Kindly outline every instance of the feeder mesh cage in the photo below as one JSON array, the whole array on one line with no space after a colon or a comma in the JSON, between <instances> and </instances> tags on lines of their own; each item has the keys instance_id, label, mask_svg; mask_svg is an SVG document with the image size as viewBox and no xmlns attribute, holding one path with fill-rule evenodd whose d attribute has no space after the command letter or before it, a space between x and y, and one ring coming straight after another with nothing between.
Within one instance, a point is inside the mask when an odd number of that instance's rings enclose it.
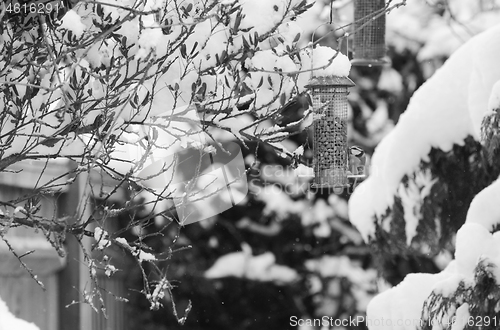
<instances>
[{"instance_id":1,"label":"feeder mesh cage","mask_svg":"<svg viewBox=\"0 0 500 330\"><path fill-rule=\"evenodd\" d=\"M352 64L363 65L374 65L387 63L384 59L386 53L385 40L385 30L386 20L384 11L385 5L385 0L354 0L354 18L355 22L354 27L355 32L354 34L353 57Z\"/></svg>"},{"instance_id":2,"label":"feeder mesh cage","mask_svg":"<svg viewBox=\"0 0 500 330\"><path fill-rule=\"evenodd\" d=\"M348 87L354 85L350 79L343 77L331 77L319 80L317 79L309 84L312 94L314 116L313 129L313 145L314 167L315 176L313 187L342 187L348 185L347 180L348 153L347 134L348 101L347 103Z\"/></svg>"}]
</instances>

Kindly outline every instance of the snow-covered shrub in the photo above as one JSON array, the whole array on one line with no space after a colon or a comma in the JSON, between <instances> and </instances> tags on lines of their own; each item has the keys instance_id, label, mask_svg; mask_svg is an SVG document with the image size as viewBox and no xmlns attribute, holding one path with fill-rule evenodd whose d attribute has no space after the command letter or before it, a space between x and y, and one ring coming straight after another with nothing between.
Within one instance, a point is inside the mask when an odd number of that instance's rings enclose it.
<instances>
[{"instance_id":1,"label":"snow-covered shrub","mask_svg":"<svg viewBox=\"0 0 500 330\"><path fill-rule=\"evenodd\" d=\"M353 193L350 202L350 219L360 231L364 238L385 252L405 254L409 253L435 255L455 237L455 258L440 274L410 274L397 286L374 298L368 308L368 329L495 329L499 303L497 275L499 246L497 231L499 218L497 181L500 173L497 164L496 134L498 123L496 115L500 69L498 60L500 27L496 26L474 37L456 51L413 96L408 107L396 126L378 146L372 158L372 165L377 171Z\"/></svg>"}]
</instances>

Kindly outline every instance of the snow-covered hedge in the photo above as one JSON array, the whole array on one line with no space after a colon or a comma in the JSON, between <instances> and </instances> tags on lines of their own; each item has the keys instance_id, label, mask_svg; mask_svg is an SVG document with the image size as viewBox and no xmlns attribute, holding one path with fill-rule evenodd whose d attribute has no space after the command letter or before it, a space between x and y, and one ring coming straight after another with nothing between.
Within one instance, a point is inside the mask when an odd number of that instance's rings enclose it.
<instances>
[{"instance_id":1,"label":"snow-covered hedge","mask_svg":"<svg viewBox=\"0 0 500 330\"><path fill-rule=\"evenodd\" d=\"M444 237L452 237L455 233L453 228L460 228L456 234L455 259L439 274L409 274L403 282L373 299L367 309L369 329L406 329L498 329L498 310L500 305L499 272L500 236L495 232L500 226L498 148L497 144L500 70L500 25L474 37L454 53L445 63L414 95L396 127L377 147L372 160L372 175L353 193L349 206L350 219L358 228L366 240L380 246L393 246L392 252L405 249L429 254L438 252L441 246L432 244ZM455 161L462 162L464 171L452 171ZM468 210L462 217L449 208Z\"/></svg>"},{"instance_id":2,"label":"snow-covered hedge","mask_svg":"<svg viewBox=\"0 0 500 330\"><path fill-rule=\"evenodd\" d=\"M491 92L494 85L500 78L500 66L498 62L500 27L497 26L475 37L454 53L450 58L413 96L407 109L396 126L376 148L371 164L371 176L356 189L350 201L349 215L352 222L360 230L365 240L374 239L378 233L395 231L394 219L404 218L402 234L405 239L405 244L410 245L413 239L417 237L419 226L440 221L443 217L439 214L431 218L425 216L424 207L426 201L440 203L432 192L443 187L444 175L455 175L455 173L439 174L439 168L431 168L437 150L445 156L453 154L454 148L467 146L467 141L472 144L480 142L482 120L488 109ZM435 223L434 228L438 231L443 227L441 223ZM486 179L486 186L495 179ZM478 182L471 181L468 185L473 186ZM466 161L477 161L470 156ZM400 214L394 217L397 207ZM463 177L454 177L458 180Z\"/></svg>"}]
</instances>

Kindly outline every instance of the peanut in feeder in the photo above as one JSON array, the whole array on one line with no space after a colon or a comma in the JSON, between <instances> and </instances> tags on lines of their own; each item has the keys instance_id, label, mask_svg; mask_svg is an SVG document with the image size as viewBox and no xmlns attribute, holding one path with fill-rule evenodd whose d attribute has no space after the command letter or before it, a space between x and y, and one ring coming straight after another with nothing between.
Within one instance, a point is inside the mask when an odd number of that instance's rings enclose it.
<instances>
[{"instance_id":1,"label":"peanut in feeder","mask_svg":"<svg viewBox=\"0 0 500 330\"><path fill-rule=\"evenodd\" d=\"M376 66L388 64L390 60L386 57L385 34L386 19L385 14L385 0L354 0L354 39L352 64L362 66Z\"/></svg>"},{"instance_id":2,"label":"peanut in feeder","mask_svg":"<svg viewBox=\"0 0 500 330\"><path fill-rule=\"evenodd\" d=\"M348 92L348 88L355 85L348 77L329 76L324 77L313 77L306 87L311 90L313 105L313 114L316 119L313 123L313 152L314 162L313 164L315 176L312 188L331 188L344 190L343 188L349 186L347 173L348 167L348 148L347 137L348 115L348 103L347 98Z\"/></svg>"}]
</instances>

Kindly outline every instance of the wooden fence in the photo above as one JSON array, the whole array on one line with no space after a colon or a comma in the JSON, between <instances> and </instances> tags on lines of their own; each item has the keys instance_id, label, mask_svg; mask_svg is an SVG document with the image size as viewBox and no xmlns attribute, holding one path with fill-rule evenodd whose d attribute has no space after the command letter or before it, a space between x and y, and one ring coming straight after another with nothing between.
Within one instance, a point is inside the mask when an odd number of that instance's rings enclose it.
<instances>
[{"instance_id":1,"label":"wooden fence","mask_svg":"<svg viewBox=\"0 0 500 330\"><path fill-rule=\"evenodd\" d=\"M9 244L21 255L29 251L36 251L21 258L45 285L45 291L32 279L27 271L21 267L19 261L9 250L8 246L0 239L0 296L6 303L9 309L15 316L34 323L42 330L127 330L127 325L123 302L117 302L112 296L104 295L108 315L108 319L91 311L89 305L77 304L67 307L71 302L81 300L82 288L89 287L88 268L84 265L79 243L70 235L65 243L67 258L60 258L43 234L28 228L11 228L6 235ZM61 173L66 173L71 165L67 162L56 162L47 167L41 161L29 161L8 173L4 172L0 173L0 200L14 200ZM41 195L40 215L49 218L71 214L74 214L77 206L81 200L83 187L74 184L56 193ZM120 295L125 295L125 288L121 277L111 278L102 277L102 284L104 289ZM106 178L95 174L91 176L94 193L105 192ZM59 180L67 180L66 176ZM92 244L89 239L86 244Z\"/></svg>"}]
</instances>

